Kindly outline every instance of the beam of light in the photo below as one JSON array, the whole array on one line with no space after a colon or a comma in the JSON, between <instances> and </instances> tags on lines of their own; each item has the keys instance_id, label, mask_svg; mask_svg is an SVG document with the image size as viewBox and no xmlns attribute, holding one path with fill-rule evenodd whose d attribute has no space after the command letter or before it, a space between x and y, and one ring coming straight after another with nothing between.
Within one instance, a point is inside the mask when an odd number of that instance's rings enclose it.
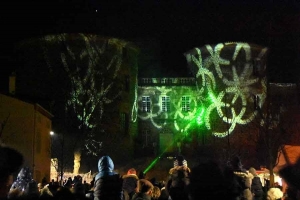
<instances>
[{"instance_id":1,"label":"beam of light","mask_svg":"<svg viewBox=\"0 0 300 200\"><path fill-rule=\"evenodd\" d=\"M203 117L204 115L204 108L202 107L203 108L199 108L201 109L199 113L198 112L196 120L198 125L200 125L204 123Z\"/></svg>"},{"instance_id":2,"label":"beam of light","mask_svg":"<svg viewBox=\"0 0 300 200\"><path fill-rule=\"evenodd\" d=\"M161 157L159 156L155 158L147 167L143 172L143 174L146 174L149 170L153 168L153 167L158 161Z\"/></svg>"},{"instance_id":3,"label":"beam of light","mask_svg":"<svg viewBox=\"0 0 300 200\"><path fill-rule=\"evenodd\" d=\"M152 169L159 160L161 158L162 158L165 153L174 143L170 143L159 156L156 157L146 168L143 172L143 174L145 174ZM183 138L184 139L181 135L176 135L178 136L173 139L175 140L173 141L182 142Z\"/></svg>"},{"instance_id":4,"label":"beam of light","mask_svg":"<svg viewBox=\"0 0 300 200\"><path fill-rule=\"evenodd\" d=\"M172 145L172 143L166 147L164 151L151 162L146 168L143 172L143 174L145 174L152 169L159 160L165 153Z\"/></svg>"}]
</instances>

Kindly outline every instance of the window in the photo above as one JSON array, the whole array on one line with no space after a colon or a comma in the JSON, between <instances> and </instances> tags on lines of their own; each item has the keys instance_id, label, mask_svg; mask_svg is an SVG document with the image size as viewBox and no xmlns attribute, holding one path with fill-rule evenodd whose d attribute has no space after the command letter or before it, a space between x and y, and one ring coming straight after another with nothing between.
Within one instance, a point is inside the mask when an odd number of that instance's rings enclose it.
<instances>
[{"instance_id":1,"label":"window","mask_svg":"<svg viewBox=\"0 0 300 200\"><path fill-rule=\"evenodd\" d=\"M150 112L150 97L148 96L143 96L142 99L142 111L146 112Z\"/></svg>"},{"instance_id":2,"label":"window","mask_svg":"<svg viewBox=\"0 0 300 200\"><path fill-rule=\"evenodd\" d=\"M170 111L170 97L168 96L163 96L162 99L162 110L163 112L167 112Z\"/></svg>"},{"instance_id":3,"label":"window","mask_svg":"<svg viewBox=\"0 0 300 200\"><path fill-rule=\"evenodd\" d=\"M258 100L260 100L258 95L255 95L253 96L254 100L254 109L257 110L260 108L259 103L260 105L260 101Z\"/></svg>"},{"instance_id":4,"label":"window","mask_svg":"<svg viewBox=\"0 0 300 200\"><path fill-rule=\"evenodd\" d=\"M166 83L166 78L162 78L161 81L161 83Z\"/></svg>"},{"instance_id":5,"label":"window","mask_svg":"<svg viewBox=\"0 0 300 200\"><path fill-rule=\"evenodd\" d=\"M183 96L182 99L182 111L186 112L190 111L190 97L188 96Z\"/></svg>"}]
</instances>

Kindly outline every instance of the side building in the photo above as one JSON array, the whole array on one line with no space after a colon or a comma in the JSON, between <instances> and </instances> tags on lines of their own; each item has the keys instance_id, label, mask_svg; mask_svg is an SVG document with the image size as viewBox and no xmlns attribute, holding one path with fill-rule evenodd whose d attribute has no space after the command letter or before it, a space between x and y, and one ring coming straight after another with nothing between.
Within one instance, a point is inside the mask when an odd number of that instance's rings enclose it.
<instances>
[{"instance_id":1,"label":"side building","mask_svg":"<svg viewBox=\"0 0 300 200\"><path fill-rule=\"evenodd\" d=\"M8 95L0 94L0 115L1 129L0 136L1 142L19 151L23 154L25 162L23 166L29 167L32 171L34 180L41 182L44 177L49 181L50 175L50 133L52 124L51 119L54 116L38 104L28 103Z\"/></svg>"}]
</instances>

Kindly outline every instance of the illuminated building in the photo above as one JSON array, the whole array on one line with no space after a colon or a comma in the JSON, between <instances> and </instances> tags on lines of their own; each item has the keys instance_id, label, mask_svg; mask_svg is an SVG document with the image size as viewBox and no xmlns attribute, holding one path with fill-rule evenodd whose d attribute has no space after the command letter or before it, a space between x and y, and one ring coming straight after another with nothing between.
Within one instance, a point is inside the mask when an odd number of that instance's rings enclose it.
<instances>
[{"instance_id":1,"label":"illuminated building","mask_svg":"<svg viewBox=\"0 0 300 200\"><path fill-rule=\"evenodd\" d=\"M267 62L268 48L253 44L241 42L228 42L214 45L206 45L202 47L193 49L185 53L188 65L194 76L190 78L139 78L138 93L137 97L139 133L144 147L155 148L159 148L159 152L170 151L180 151L180 143L185 140L190 140L193 133L200 140L209 137L221 138L228 137L235 131L236 127L250 124L258 114L258 111L264 109L264 104L267 97L268 80L267 79Z\"/></svg>"},{"instance_id":2,"label":"illuminated building","mask_svg":"<svg viewBox=\"0 0 300 200\"><path fill-rule=\"evenodd\" d=\"M23 44L20 54L25 56L27 61L36 59L37 49L41 49L42 55L38 54L47 68L52 70L53 74L61 74L62 70L68 73L60 79L71 81L72 85L68 102L69 109L74 111L76 115L86 128L94 128L98 141L107 136L116 135L122 135L116 140L108 140L106 147L113 148L111 143L118 143L119 147L135 153L144 152L157 155L165 151L169 152L180 151L184 143L190 142L195 138L203 144L212 138L215 140L228 138L235 134L237 129L248 126L258 116L259 112L264 111L269 85L267 78L267 68L268 48L254 44L242 42L228 42L216 44L210 44L194 48L184 54L188 65L187 69L194 75L190 77L155 77L159 58L151 57L151 52L141 53L145 58L147 72L152 72L152 76L146 77L139 76L138 71L145 70L139 60L140 52L133 44L122 40L87 34L61 34L42 37L41 40L30 40ZM102 149L94 148L90 151L96 154ZM25 84L20 84L25 92L29 86ZM99 110L100 115L93 116L93 110ZM30 88L39 89L34 82ZM127 153L123 152L117 155L121 157ZM80 116L82 108L85 112ZM34 51L26 54L29 49ZM27 64L31 69L31 62ZM38 62L37 69L41 66Z\"/></svg>"}]
</instances>

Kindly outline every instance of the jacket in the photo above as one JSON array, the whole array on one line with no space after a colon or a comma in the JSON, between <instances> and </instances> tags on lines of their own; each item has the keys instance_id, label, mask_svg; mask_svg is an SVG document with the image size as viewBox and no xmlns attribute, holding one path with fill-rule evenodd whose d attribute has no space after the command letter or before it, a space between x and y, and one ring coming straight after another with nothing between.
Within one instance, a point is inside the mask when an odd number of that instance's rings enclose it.
<instances>
[{"instance_id":1,"label":"jacket","mask_svg":"<svg viewBox=\"0 0 300 200\"><path fill-rule=\"evenodd\" d=\"M166 188L169 194L173 200L179 199L182 200L188 199L188 192L187 188L189 184L190 168L189 168L185 166L177 166L175 167L170 169L169 173L170 175L170 177L167 183Z\"/></svg>"},{"instance_id":2,"label":"jacket","mask_svg":"<svg viewBox=\"0 0 300 200\"><path fill-rule=\"evenodd\" d=\"M136 191L137 193L136 189L137 191L138 183L138 179L137 175L133 174L128 174L130 175L124 175L123 178L123 189L127 191L127 192L130 196L131 198Z\"/></svg>"},{"instance_id":3,"label":"jacket","mask_svg":"<svg viewBox=\"0 0 300 200\"><path fill-rule=\"evenodd\" d=\"M123 198L122 185L122 177L118 174L113 171L114 169L114 164L112 160L109 156L104 156L99 159L98 164L98 168L99 172L98 173L95 177L94 198L94 200L122 200Z\"/></svg>"}]
</instances>

